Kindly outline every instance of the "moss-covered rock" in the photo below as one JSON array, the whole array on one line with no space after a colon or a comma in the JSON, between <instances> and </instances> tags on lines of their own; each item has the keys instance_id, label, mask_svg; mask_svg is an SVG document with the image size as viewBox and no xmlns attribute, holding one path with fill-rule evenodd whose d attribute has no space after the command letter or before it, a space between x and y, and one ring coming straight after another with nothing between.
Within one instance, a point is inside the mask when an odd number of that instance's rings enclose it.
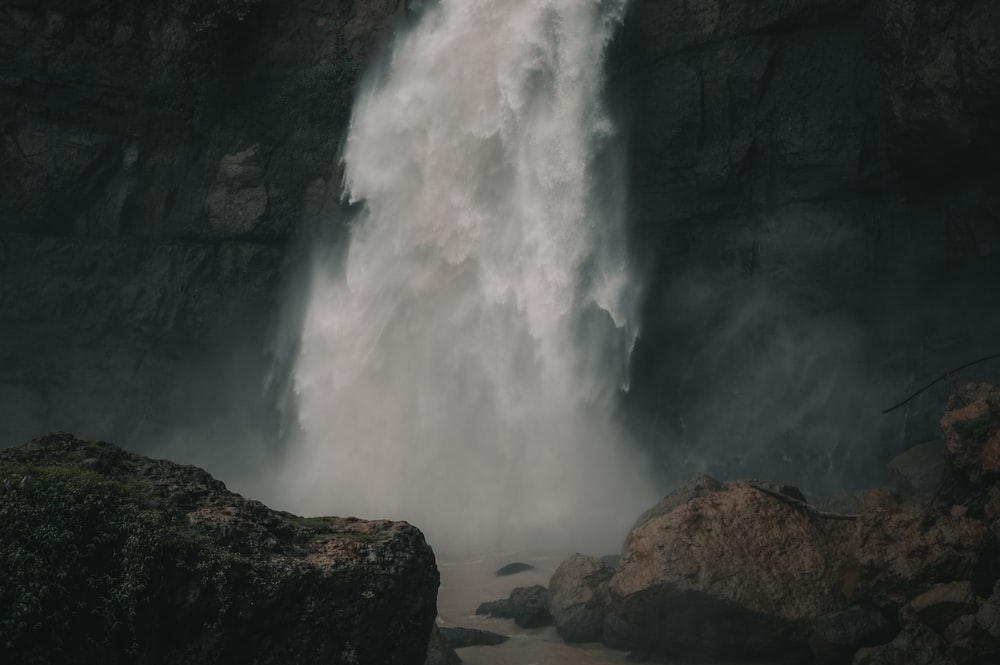
<instances>
[{"instance_id":1,"label":"moss-covered rock","mask_svg":"<svg viewBox=\"0 0 1000 665\"><path fill-rule=\"evenodd\" d=\"M405 523L321 517L304 518L277 511L227 491L224 485L202 470L130 454L110 444L83 441L58 433L0 453L0 662L35 663L422 663L435 614L438 576L433 553L417 529Z\"/></svg>"}]
</instances>

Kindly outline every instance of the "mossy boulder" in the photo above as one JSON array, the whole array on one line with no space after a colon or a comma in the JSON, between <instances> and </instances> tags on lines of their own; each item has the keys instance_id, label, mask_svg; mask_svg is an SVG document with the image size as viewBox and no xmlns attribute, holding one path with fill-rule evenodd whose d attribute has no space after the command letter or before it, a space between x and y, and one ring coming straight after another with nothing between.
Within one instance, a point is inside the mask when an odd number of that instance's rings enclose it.
<instances>
[{"instance_id":1,"label":"mossy boulder","mask_svg":"<svg viewBox=\"0 0 1000 665\"><path fill-rule=\"evenodd\" d=\"M0 663L138 663L143 664L303 663L422 664L436 611L438 576L434 556L419 530L407 523L323 517L305 518L273 510L231 492L202 469L136 456L105 442L86 442L57 433L0 453Z\"/></svg>"}]
</instances>

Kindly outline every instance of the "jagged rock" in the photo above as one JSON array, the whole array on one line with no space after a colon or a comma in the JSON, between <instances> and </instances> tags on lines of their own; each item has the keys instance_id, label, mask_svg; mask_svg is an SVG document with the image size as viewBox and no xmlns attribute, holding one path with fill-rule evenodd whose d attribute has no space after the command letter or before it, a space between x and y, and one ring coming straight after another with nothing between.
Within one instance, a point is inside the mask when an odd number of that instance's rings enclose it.
<instances>
[{"instance_id":1,"label":"jagged rock","mask_svg":"<svg viewBox=\"0 0 1000 665\"><path fill-rule=\"evenodd\" d=\"M419 530L406 523L324 517L304 518L275 510L227 491L224 485L200 469L134 455L104 442L91 443L58 433L0 452L0 565L6 579L0 601L0 661L14 663L67 662L213 664L251 662L266 664L338 662L368 664L418 665L424 661L435 615L438 577L434 556Z\"/></svg>"},{"instance_id":2,"label":"jagged rock","mask_svg":"<svg viewBox=\"0 0 1000 665\"><path fill-rule=\"evenodd\" d=\"M943 581L978 579L989 564L986 554L990 551L991 539L989 529L982 521L966 516L928 513L926 509L915 506L901 506L896 508L874 508L863 511L858 517L850 549L859 567L857 592L888 608L897 608Z\"/></svg>"},{"instance_id":3,"label":"jagged rock","mask_svg":"<svg viewBox=\"0 0 1000 665\"><path fill-rule=\"evenodd\" d=\"M809 647L817 663L833 665L847 662L859 648L877 645L888 641L893 637L894 627L882 612L874 609L859 607L852 607L845 610L832 613L819 618L812 623Z\"/></svg>"},{"instance_id":4,"label":"jagged rock","mask_svg":"<svg viewBox=\"0 0 1000 665\"><path fill-rule=\"evenodd\" d=\"M547 589L538 584L528 587L518 587L513 590L508 599L487 602L480 605L476 611L476 615L486 615L501 618L513 618L516 624L525 628L534 628L552 624L552 618L549 612L549 599Z\"/></svg>"},{"instance_id":5,"label":"jagged rock","mask_svg":"<svg viewBox=\"0 0 1000 665\"><path fill-rule=\"evenodd\" d=\"M941 423L950 467L974 485L980 484L997 478L1000 473L1000 387L988 384L967 384L950 398Z\"/></svg>"},{"instance_id":6,"label":"jagged rock","mask_svg":"<svg viewBox=\"0 0 1000 665\"><path fill-rule=\"evenodd\" d=\"M601 642L605 618L608 608L608 584L614 571L599 559L578 553L561 563L549 582L549 610L560 635L566 642Z\"/></svg>"},{"instance_id":7,"label":"jagged rock","mask_svg":"<svg viewBox=\"0 0 1000 665\"><path fill-rule=\"evenodd\" d=\"M694 654L711 658L765 658L805 651L805 625L812 619L846 608L855 597L852 563L843 545L850 540L853 522L825 517L809 506L787 495L746 483L731 483L708 493L699 492L673 509L640 521L626 538L621 569L613 577L609 588L613 610L631 628L631 647L661 656ZM701 486L718 487L717 483L700 480Z\"/></svg>"},{"instance_id":8,"label":"jagged rock","mask_svg":"<svg viewBox=\"0 0 1000 665\"><path fill-rule=\"evenodd\" d=\"M890 473L896 480L896 485L900 491L910 493L935 492L940 485L947 466L945 444L940 440L932 440L913 446L891 460L887 466Z\"/></svg>"},{"instance_id":9,"label":"jagged rock","mask_svg":"<svg viewBox=\"0 0 1000 665\"><path fill-rule=\"evenodd\" d=\"M439 631L442 637L449 647L455 649L472 646L495 646L506 642L510 637L484 630L459 627L440 627Z\"/></svg>"}]
</instances>

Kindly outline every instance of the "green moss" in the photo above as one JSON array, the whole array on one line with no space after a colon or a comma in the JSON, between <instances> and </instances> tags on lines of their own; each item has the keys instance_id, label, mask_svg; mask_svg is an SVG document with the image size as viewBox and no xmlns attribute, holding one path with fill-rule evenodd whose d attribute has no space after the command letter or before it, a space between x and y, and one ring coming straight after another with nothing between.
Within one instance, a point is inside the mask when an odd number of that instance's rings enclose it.
<instances>
[{"instance_id":1,"label":"green moss","mask_svg":"<svg viewBox=\"0 0 1000 665\"><path fill-rule=\"evenodd\" d=\"M375 537L367 533L343 530L338 519L324 516L316 517L303 517L286 513L284 519L287 524L305 535L307 541L330 537L334 537L361 543L371 543L376 541Z\"/></svg>"},{"instance_id":2,"label":"green moss","mask_svg":"<svg viewBox=\"0 0 1000 665\"><path fill-rule=\"evenodd\" d=\"M0 662L11 662L3 654L15 654L17 662L131 662L139 644L155 646L167 614L206 626L223 622L240 588L265 593L281 582L282 571L271 566L268 556L242 556L218 545L191 527L182 513L158 504L143 481L131 476L110 477L81 467L75 461L101 451L80 446L62 463L24 463L0 460L0 570L4 571L0 592ZM196 605L198 610L185 618L184 604ZM180 590L199 600L195 603L178 595Z\"/></svg>"}]
</instances>

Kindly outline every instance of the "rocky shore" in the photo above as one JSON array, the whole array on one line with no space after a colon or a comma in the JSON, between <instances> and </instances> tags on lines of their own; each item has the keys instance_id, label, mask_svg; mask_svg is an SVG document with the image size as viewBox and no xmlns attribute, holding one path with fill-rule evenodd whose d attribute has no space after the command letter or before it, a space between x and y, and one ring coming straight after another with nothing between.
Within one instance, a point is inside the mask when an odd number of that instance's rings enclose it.
<instances>
[{"instance_id":1,"label":"rocky shore","mask_svg":"<svg viewBox=\"0 0 1000 665\"><path fill-rule=\"evenodd\" d=\"M507 600L485 603L479 610L514 619L518 625L547 609L559 634L568 642L601 642L609 648L630 651L630 660L664 662L760 662L829 665L970 665L1000 661L1000 418L1000 388L987 384L968 384L951 397L941 423L943 440L936 446L923 445L915 464L912 454L890 465L898 487L872 489L813 504L796 488L763 481L722 481L698 474L639 517L625 541L620 563L577 554L560 564L546 589L541 586L516 588ZM933 485L925 480L931 468L939 471Z\"/></svg>"},{"instance_id":2,"label":"rocky shore","mask_svg":"<svg viewBox=\"0 0 1000 665\"><path fill-rule=\"evenodd\" d=\"M889 464L896 484L810 504L798 489L764 481L721 481L698 474L639 517L626 538L620 558L573 555L558 567L548 584L514 588L507 599L483 603L476 614L510 618L522 629L553 625L565 642L598 642L629 653L632 661L763 662L826 665L981 665L1000 657L1000 387L969 383L950 398L941 422L942 440ZM21 663L458 663L454 648L501 644L508 638L483 629L435 628L438 573L433 553L418 530L407 523L330 517L302 518L238 496L200 469L128 453L112 445L55 433L0 453L0 566L8 575L0 593L0 660ZM501 569L505 577L533 567L518 563ZM932 469L939 469L937 483L926 481Z\"/></svg>"}]
</instances>

